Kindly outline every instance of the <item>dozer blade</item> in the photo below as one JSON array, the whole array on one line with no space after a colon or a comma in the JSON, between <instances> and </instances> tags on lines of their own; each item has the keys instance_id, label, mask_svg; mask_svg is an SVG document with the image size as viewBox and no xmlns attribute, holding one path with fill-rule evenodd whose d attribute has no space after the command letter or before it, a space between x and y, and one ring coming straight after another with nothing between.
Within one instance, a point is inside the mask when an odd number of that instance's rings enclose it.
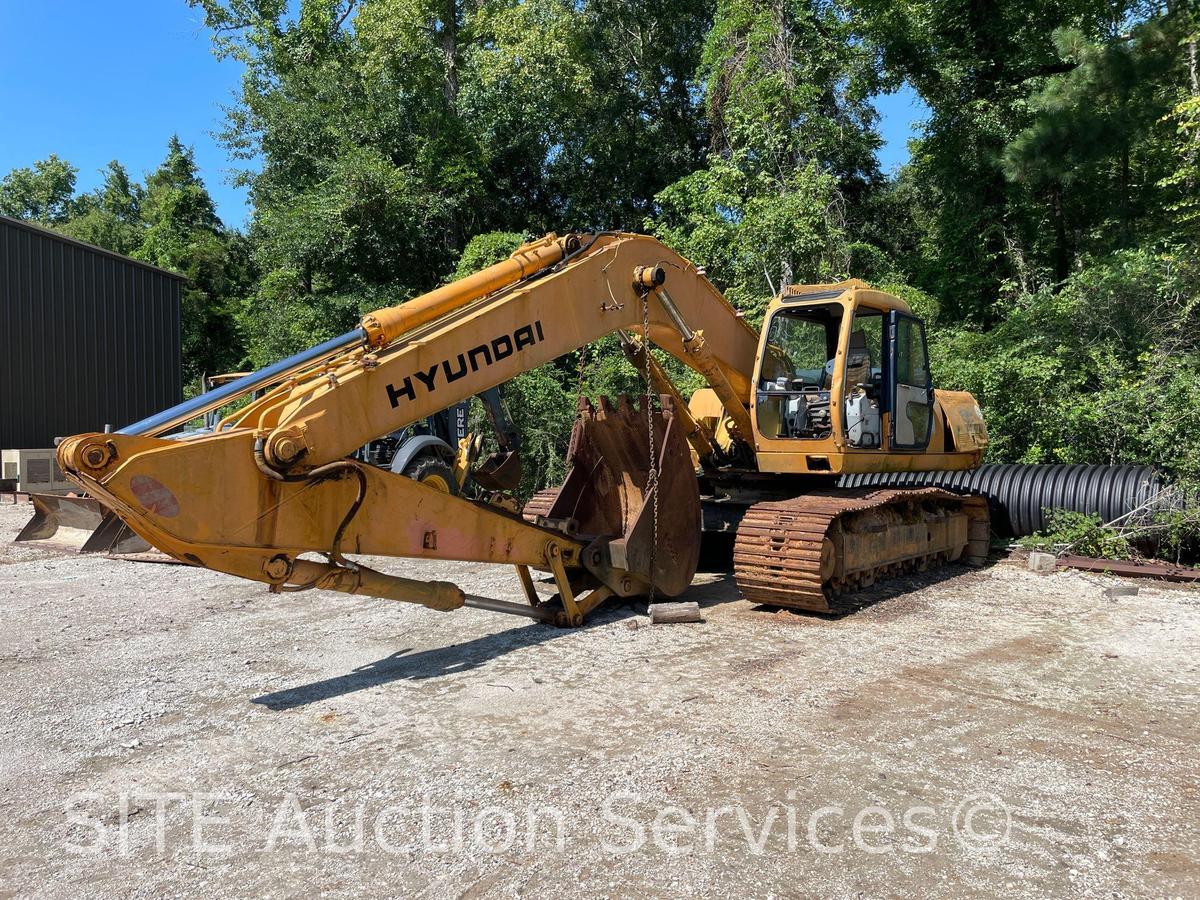
<instances>
[{"instance_id":1,"label":"dozer blade","mask_svg":"<svg viewBox=\"0 0 1200 900\"><path fill-rule=\"evenodd\" d=\"M15 542L43 542L46 546L80 552L137 553L149 550L149 545L125 526L123 522L95 498L34 493L30 495L34 508L34 516L15 538Z\"/></svg>"},{"instance_id":2,"label":"dozer blade","mask_svg":"<svg viewBox=\"0 0 1200 900\"><path fill-rule=\"evenodd\" d=\"M701 523L698 484L686 439L675 417L669 396L662 398L663 408L648 417L644 400L637 408L624 396L617 405L602 397L595 408L582 397L568 452L568 474L561 488L540 492L525 505L525 519L594 539L585 553L586 566L620 596L649 592L650 587L664 596L677 596L690 584L698 565ZM654 429L654 453L658 468L657 487L652 486L649 427Z\"/></svg>"}]
</instances>

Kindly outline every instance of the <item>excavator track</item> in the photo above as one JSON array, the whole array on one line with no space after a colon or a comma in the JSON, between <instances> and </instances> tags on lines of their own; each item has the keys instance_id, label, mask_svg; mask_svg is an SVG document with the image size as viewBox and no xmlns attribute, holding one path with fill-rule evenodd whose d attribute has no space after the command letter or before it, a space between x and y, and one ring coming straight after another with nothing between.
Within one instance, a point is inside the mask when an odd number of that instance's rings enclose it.
<instances>
[{"instance_id":1,"label":"excavator track","mask_svg":"<svg viewBox=\"0 0 1200 900\"><path fill-rule=\"evenodd\" d=\"M842 613L854 607L846 597L882 579L959 560L971 565L981 565L987 557L989 538L988 506L983 498L959 495L937 489L868 489L818 491L787 500L751 504L737 528L734 552L735 579L744 598L756 603L827 613Z\"/></svg>"}]
</instances>

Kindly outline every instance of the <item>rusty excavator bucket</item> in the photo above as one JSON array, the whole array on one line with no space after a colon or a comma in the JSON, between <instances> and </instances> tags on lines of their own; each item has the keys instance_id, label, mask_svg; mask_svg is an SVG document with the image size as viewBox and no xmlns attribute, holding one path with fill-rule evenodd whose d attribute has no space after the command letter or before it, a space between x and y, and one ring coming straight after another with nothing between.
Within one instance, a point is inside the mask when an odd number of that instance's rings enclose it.
<instances>
[{"instance_id":1,"label":"rusty excavator bucket","mask_svg":"<svg viewBox=\"0 0 1200 900\"><path fill-rule=\"evenodd\" d=\"M34 507L34 515L16 537L14 542L44 542L46 546L86 553L132 554L150 551L150 545L131 530L110 510L95 498L66 495L32 493L30 498Z\"/></svg>"},{"instance_id":2,"label":"rusty excavator bucket","mask_svg":"<svg viewBox=\"0 0 1200 900\"><path fill-rule=\"evenodd\" d=\"M540 492L525 505L523 513L528 522L560 528L576 536L593 538L592 552L600 553L614 569L627 571L635 586L667 596L678 596L691 582L698 565L701 529L701 515L698 484L686 439L669 397L663 396L661 410L647 414L645 397L637 407L625 396L616 405L602 397L596 407L582 397L568 452L568 473L561 487ZM649 428L653 425L653 458Z\"/></svg>"}]
</instances>

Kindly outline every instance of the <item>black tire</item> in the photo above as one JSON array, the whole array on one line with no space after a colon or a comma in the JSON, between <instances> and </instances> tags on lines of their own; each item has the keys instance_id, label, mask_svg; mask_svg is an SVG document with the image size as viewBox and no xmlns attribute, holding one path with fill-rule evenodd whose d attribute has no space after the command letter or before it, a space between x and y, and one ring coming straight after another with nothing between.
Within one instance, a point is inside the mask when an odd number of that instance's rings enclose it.
<instances>
[{"instance_id":1,"label":"black tire","mask_svg":"<svg viewBox=\"0 0 1200 900\"><path fill-rule=\"evenodd\" d=\"M443 490L452 495L456 495L460 492L451 466L438 457L423 453L407 465L402 474L417 481L426 482L432 487Z\"/></svg>"}]
</instances>

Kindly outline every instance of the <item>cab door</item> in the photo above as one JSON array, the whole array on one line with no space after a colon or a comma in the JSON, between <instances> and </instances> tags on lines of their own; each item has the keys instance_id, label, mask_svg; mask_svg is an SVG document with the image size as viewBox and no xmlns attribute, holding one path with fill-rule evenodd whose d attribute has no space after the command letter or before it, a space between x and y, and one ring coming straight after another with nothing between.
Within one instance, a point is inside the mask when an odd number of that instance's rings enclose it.
<instances>
[{"instance_id":1,"label":"cab door","mask_svg":"<svg viewBox=\"0 0 1200 900\"><path fill-rule=\"evenodd\" d=\"M887 390L889 418L889 449L906 451L923 450L927 448L932 430L934 393L930 370L923 324L916 318L892 309L888 318L888 367Z\"/></svg>"}]
</instances>

